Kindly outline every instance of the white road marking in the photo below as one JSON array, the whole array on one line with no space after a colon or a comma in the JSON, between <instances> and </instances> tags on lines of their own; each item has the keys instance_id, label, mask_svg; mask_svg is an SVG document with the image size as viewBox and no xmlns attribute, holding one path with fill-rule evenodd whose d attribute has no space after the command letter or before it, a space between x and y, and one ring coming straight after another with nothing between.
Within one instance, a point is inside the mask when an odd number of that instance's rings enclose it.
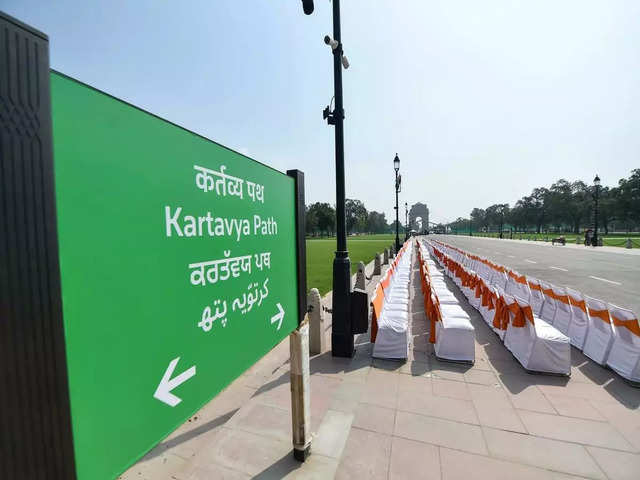
<instances>
[{"instance_id":1,"label":"white road marking","mask_svg":"<svg viewBox=\"0 0 640 480\"><path fill-rule=\"evenodd\" d=\"M566 272L568 272L568 270L560 267L551 266L548 268L558 270Z\"/></svg>"},{"instance_id":2,"label":"white road marking","mask_svg":"<svg viewBox=\"0 0 640 480\"><path fill-rule=\"evenodd\" d=\"M516 257L512 255L508 255L509 258L514 258Z\"/></svg>"},{"instance_id":3,"label":"white road marking","mask_svg":"<svg viewBox=\"0 0 640 480\"><path fill-rule=\"evenodd\" d=\"M590 278L613 284L618 285L623 285L619 282L618 282L606 279L599 277L593 276L589 276Z\"/></svg>"},{"instance_id":4,"label":"white road marking","mask_svg":"<svg viewBox=\"0 0 640 480\"><path fill-rule=\"evenodd\" d=\"M525 259L525 261L530 263L535 264L538 262L530 260L529 259Z\"/></svg>"},{"instance_id":5,"label":"white road marking","mask_svg":"<svg viewBox=\"0 0 640 480\"><path fill-rule=\"evenodd\" d=\"M492 253L501 255L503 253L495 251Z\"/></svg>"}]
</instances>

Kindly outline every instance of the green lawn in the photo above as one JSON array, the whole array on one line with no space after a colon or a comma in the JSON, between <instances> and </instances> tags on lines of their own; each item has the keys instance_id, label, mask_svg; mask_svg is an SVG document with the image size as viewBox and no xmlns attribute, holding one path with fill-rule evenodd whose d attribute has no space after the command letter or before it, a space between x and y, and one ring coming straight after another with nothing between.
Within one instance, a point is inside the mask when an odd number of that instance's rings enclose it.
<instances>
[{"instance_id":1,"label":"green lawn","mask_svg":"<svg viewBox=\"0 0 640 480\"><path fill-rule=\"evenodd\" d=\"M323 296L332 289L332 274L334 253L336 249L336 238L326 239L307 239L306 243L307 255L307 289L318 288ZM366 235L349 237L347 241L352 273L355 273L359 260L368 263L374 258L375 253L380 253L394 242L395 235L385 234L378 235Z\"/></svg>"},{"instance_id":2,"label":"green lawn","mask_svg":"<svg viewBox=\"0 0 640 480\"><path fill-rule=\"evenodd\" d=\"M551 233L547 234L523 233L514 233L512 238L515 239L545 241L545 237L548 241L563 235L568 243L576 243L576 236L578 236L580 243L584 243L584 234L577 235L573 233ZM640 248L639 233L613 233L608 235L598 234L603 240L603 245L610 246L625 247L627 238L632 238L632 248ZM493 232L489 233L473 232L473 236L490 237L498 237L498 233ZM510 238L509 234L505 232L503 235L506 238ZM463 236L468 235L468 233L458 233Z\"/></svg>"}]
</instances>

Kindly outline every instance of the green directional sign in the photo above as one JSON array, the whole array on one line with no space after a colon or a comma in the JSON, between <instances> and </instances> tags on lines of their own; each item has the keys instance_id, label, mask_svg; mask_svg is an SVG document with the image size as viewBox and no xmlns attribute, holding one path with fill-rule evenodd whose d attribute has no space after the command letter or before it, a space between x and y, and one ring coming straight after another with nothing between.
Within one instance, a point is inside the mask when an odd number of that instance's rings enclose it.
<instances>
[{"instance_id":1,"label":"green directional sign","mask_svg":"<svg viewBox=\"0 0 640 480\"><path fill-rule=\"evenodd\" d=\"M78 476L82 480L114 479L296 328L299 322L296 226L296 186L293 178L204 138L60 74L51 73L56 198L63 309L74 446Z\"/></svg>"}]
</instances>

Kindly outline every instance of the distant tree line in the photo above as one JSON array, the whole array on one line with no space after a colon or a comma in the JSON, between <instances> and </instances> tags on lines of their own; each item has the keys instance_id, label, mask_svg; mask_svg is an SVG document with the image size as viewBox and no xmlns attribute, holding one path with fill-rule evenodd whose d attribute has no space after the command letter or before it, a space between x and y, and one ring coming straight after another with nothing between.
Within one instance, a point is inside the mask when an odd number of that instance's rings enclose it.
<instances>
[{"instance_id":1,"label":"distant tree line","mask_svg":"<svg viewBox=\"0 0 640 480\"><path fill-rule=\"evenodd\" d=\"M534 232L539 233L547 231L580 233L584 229L593 227L595 207L595 186L580 180L571 182L561 178L548 188L544 187L534 188L531 194L519 199L512 208L507 204L495 204L484 208L474 208L470 214L470 218L460 218L446 225L453 231L493 231L503 231L506 226L520 232ZM617 231L631 231L640 228L640 168L632 170L630 176L619 180L618 186L610 188L605 186L599 187L598 214L598 226L607 234L611 228Z\"/></svg>"},{"instance_id":2,"label":"distant tree line","mask_svg":"<svg viewBox=\"0 0 640 480\"><path fill-rule=\"evenodd\" d=\"M395 221L390 225L388 224L384 213L373 211L367 211L362 201L355 199L346 199L345 206L346 226L348 234L361 233L389 233L392 228L395 229ZM335 234L336 217L335 208L330 204L321 202L317 202L306 206L306 234L310 236L318 236L322 235L331 236ZM404 232L402 225L401 230Z\"/></svg>"}]
</instances>

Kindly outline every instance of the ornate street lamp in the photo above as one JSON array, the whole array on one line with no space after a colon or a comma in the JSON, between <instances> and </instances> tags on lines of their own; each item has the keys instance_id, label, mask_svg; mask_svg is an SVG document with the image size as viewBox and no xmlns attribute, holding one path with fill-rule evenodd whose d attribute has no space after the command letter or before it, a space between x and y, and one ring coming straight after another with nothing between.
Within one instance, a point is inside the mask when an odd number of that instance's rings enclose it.
<instances>
[{"instance_id":1,"label":"ornate street lamp","mask_svg":"<svg viewBox=\"0 0 640 480\"><path fill-rule=\"evenodd\" d=\"M395 173L395 185L396 201L395 205L396 215L396 246L395 251L398 252L400 248L399 233L398 203L398 193L400 192L401 182L401 175L399 175L400 161L397 152L393 161Z\"/></svg>"},{"instance_id":2,"label":"ornate street lamp","mask_svg":"<svg viewBox=\"0 0 640 480\"><path fill-rule=\"evenodd\" d=\"M595 204L594 209L594 232L592 244L594 247L599 245L598 238L598 205L599 199L600 179L597 173L594 179L595 192L594 197Z\"/></svg>"}]
</instances>

